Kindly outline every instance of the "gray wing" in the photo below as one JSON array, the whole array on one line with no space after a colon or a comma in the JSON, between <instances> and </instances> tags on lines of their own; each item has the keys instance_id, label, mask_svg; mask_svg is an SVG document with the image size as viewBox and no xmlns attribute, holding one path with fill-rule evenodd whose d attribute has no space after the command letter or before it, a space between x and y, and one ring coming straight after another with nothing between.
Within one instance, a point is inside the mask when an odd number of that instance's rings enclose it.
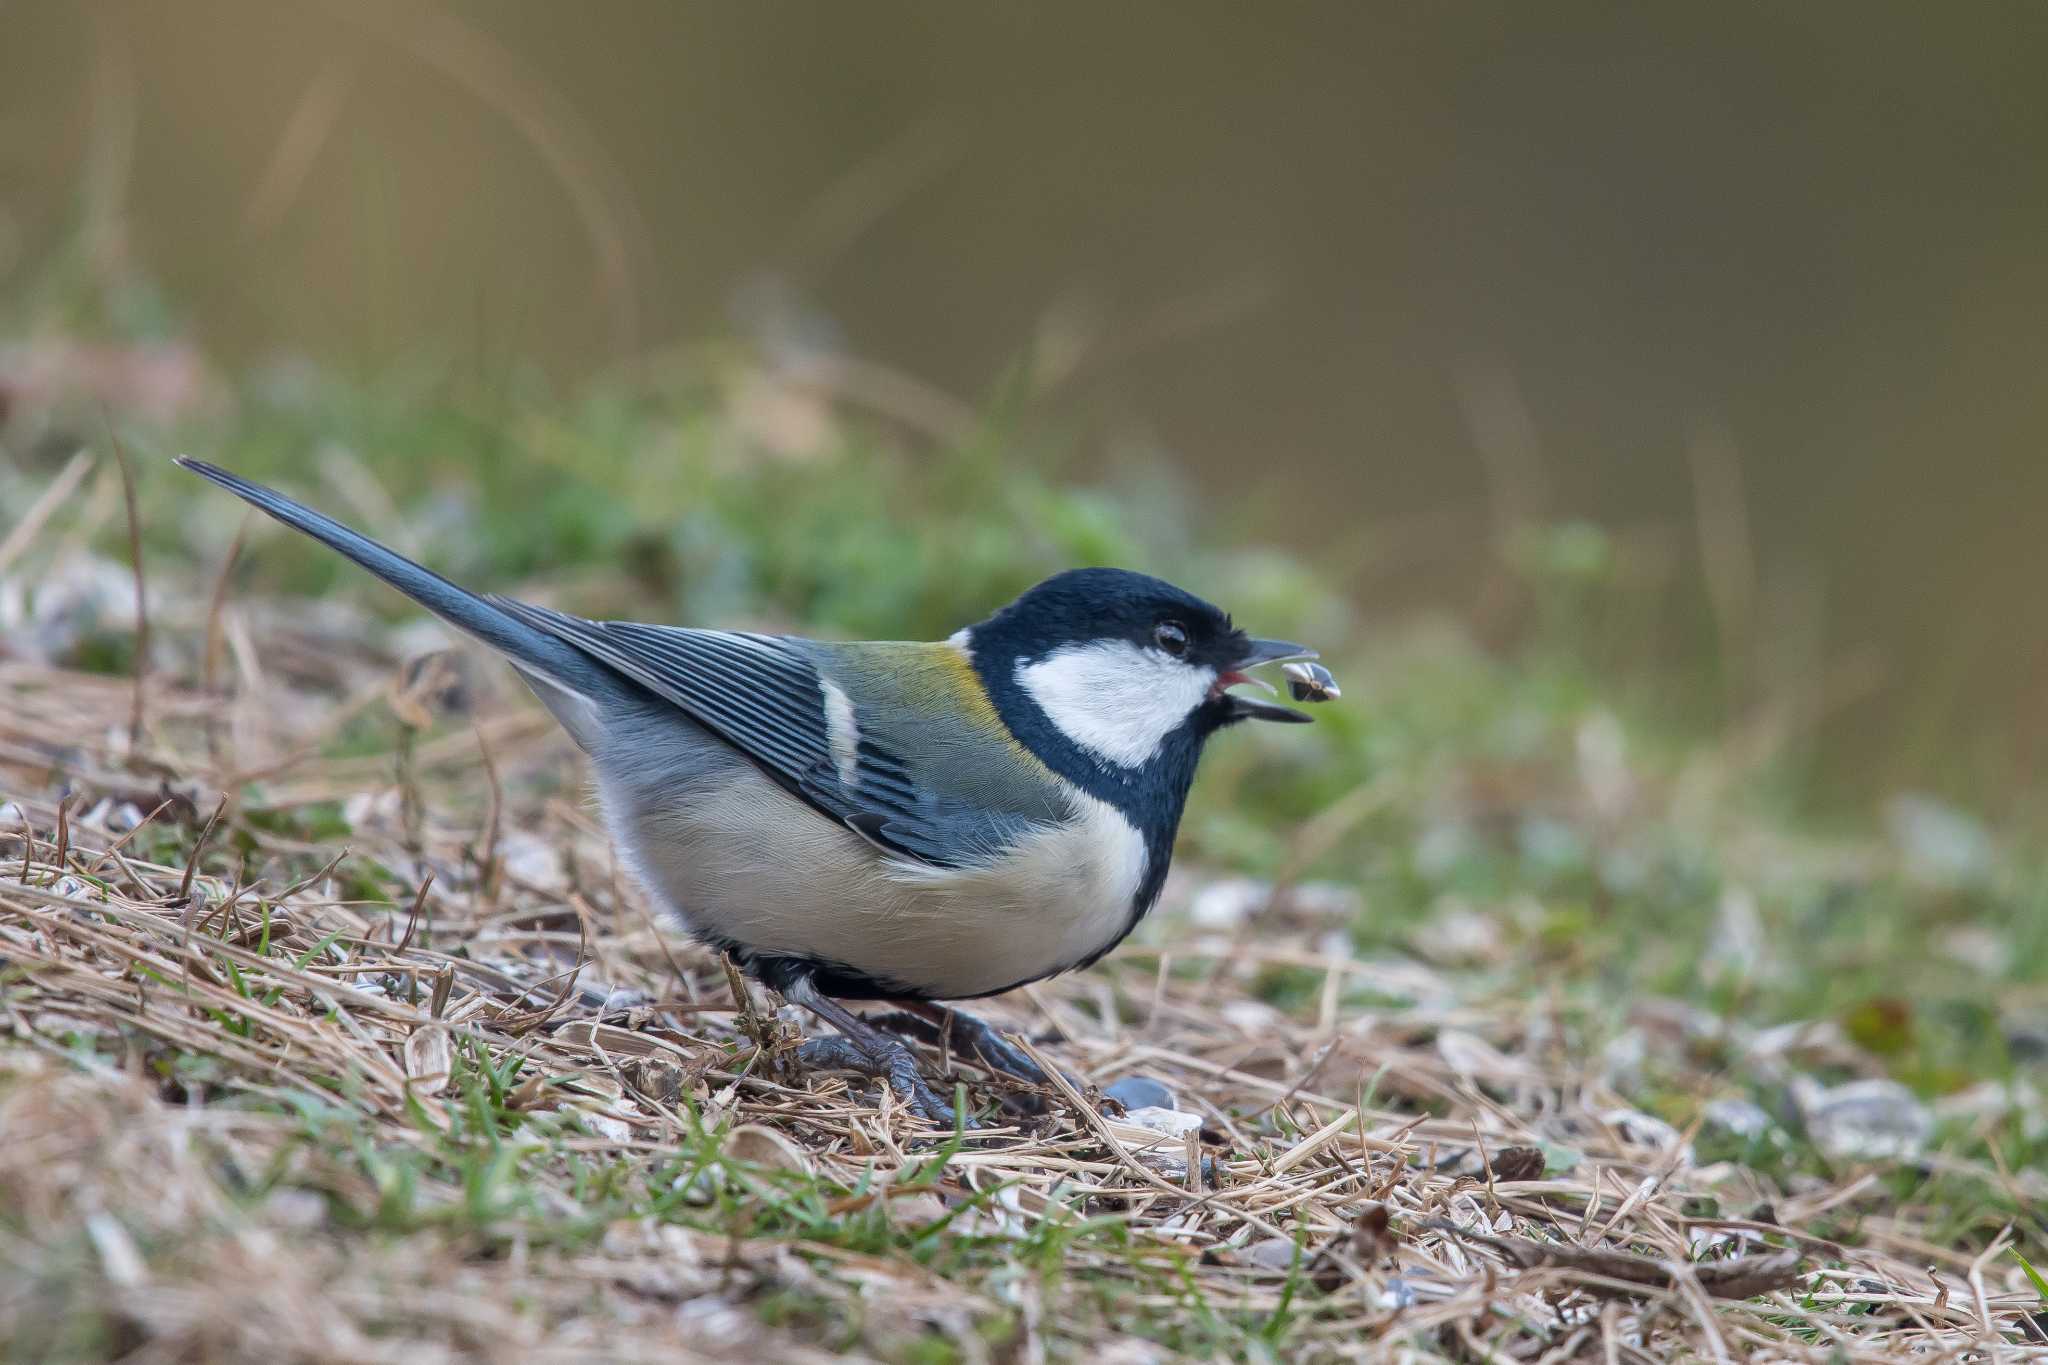
<instances>
[{"instance_id":1,"label":"gray wing","mask_svg":"<svg viewBox=\"0 0 2048 1365\"><path fill-rule=\"evenodd\" d=\"M676 707L744 755L787 789L890 854L942 869L987 861L1060 813L1054 792L1034 793L1024 800L993 800L920 771L904 707L874 665L873 651L896 648L922 653L928 646L858 646L864 666L832 684L839 697L828 707L827 681L834 647L764 635L588 620L494 595L490 602L523 622L567 642ZM863 711L886 723L862 725Z\"/></svg>"}]
</instances>

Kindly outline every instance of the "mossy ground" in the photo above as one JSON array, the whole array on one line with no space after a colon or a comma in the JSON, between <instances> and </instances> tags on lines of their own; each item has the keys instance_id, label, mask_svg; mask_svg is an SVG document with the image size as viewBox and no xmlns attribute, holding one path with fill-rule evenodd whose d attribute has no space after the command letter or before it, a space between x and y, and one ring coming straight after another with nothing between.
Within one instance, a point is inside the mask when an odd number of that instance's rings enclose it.
<instances>
[{"instance_id":1,"label":"mossy ground","mask_svg":"<svg viewBox=\"0 0 2048 1365\"><path fill-rule=\"evenodd\" d=\"M1377 618L1330 571L1283 550L1245 545L1156 469L1080 476L1056 439L992 415L937 432L731 358L554 393L537 383L351 382L302 368L245 377L175 417L109 402L16 411L0 465L0 611L0 1201L0 1329L9 1359L796 1358L808 1350L921 1361L1171 1357L1527 1359L1779 1355L1866 1359L2029 1348L2043 1304L2010 1246L2042 1262L2048 869L2026 837L1922 798L1813 812L1797 705L1702 703L1713 667L1659 668L1621 549L1588 526L1532 527L1487 554L1511 628L1485 646L1448 618ZM771 1011L741 1029L719 964L656 931L594 822L577 754L492 663L466 656L446 688L397 685L404 663L440 643L389 593L168 465L182 451L284 484L467 581L591 613L858 636L940 636L1054 568L1107 561L1158 572L1228 604L1242 623L1322 644L1345 689L1313 729L1227 735L1206 764L1165 907L1107 964L1000 1002L992 1013L1092 1083L1138 1070L1166 1081L1203 1128L1169 1142L1054 1095L1041 1115L964 1138L921 1132L885 1094L784 1070L792 1021ZM131 733L136 649L114 436L136 466L151 629L139 734ZM1788 1250L1799 1262L1756 1298L1715 1298L1711 1265ZM971 1103L998 1124L1003 1088L954 1063ZM1618 1284L1600 1249L1644 1257L1657 1283ZM41 501L79 450L93 461L67 494Z\"/></svg>"}]
</instances>

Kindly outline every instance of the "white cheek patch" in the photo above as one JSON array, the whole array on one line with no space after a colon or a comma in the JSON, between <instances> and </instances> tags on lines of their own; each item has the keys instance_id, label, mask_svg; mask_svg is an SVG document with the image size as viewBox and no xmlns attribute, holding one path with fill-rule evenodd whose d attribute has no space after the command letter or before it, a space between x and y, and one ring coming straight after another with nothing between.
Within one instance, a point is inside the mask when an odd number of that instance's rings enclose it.
<instances>
[{"instance_id":1,"label":"white cheek patch","mask_svg":"<svg viewBox=\"0 0 2048 1365\"><path fill-rule=\"evenodd\" d=\"M1065 736L1077 744L1124 767L1139 767L1154 757L1163 739L1206 699L1217 677L1213 669L1188 664L1158 651L1119 641L1064 647L1041 660L1017 668L1017 681Z\"/></svg>"}]
</instances>

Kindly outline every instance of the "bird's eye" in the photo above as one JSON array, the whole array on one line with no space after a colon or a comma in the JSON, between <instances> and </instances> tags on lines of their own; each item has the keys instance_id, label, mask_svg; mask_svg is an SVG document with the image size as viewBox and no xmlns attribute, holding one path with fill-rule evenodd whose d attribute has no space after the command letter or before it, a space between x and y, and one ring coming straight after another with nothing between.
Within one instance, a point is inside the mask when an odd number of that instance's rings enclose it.
<instances>
[{"instance_id":1,"label":"bird's eye","mask_svg":"<svg viewBox=\"0 0 2048 1365\"><path fill-rule=\"evenodd\" d=\"M1154 637L1159 647L1171 656L1179 657L1185 654L1189 646L1188 630L1179 622L1170 620L1162 622L1155 628Z\"/></svg>"}]
</instances>

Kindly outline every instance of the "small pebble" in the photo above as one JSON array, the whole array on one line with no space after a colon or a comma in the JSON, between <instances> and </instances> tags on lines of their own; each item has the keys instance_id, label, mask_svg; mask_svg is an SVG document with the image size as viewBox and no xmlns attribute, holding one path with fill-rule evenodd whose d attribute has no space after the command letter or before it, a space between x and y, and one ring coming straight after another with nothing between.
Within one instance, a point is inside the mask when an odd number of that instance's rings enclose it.
<instances>
[{"instance_id":1,"label":"small pebble","mask_svg":"<svg viewBox=\"0 0 2048 1365\"><path fill-rule=\"evenodd\" d=\"M1183 1137L1190 1132L1199 1132L1203 1122L1201 1115L1158 1107L1143 1106L1127 1110L1122 1121L1172 1137Z\"/></svg>"},{"instance_id":2,"label":"small pebble","mask_svg":"<svg viewBox=\"0 0 2048 1365\"><path fill-rule=\"evenodd\" d=\"M1284 1237L1269 1237L1250 1244L1243 1252L1245 1261L1255 1267L1271 1271L1285 1271L1294 1265L1299 1254L1296 1244L1292 1239Z\"/></svg>"},{"instance_id":3,"label":"small pebble","mask_svg":"<svg viewBox=\"0 0 2048 1365\"><path fill-rule=\"evenodd\" d=\"M1128 1111L1150 1108L1171 1111L1178 1107L1172 1091L1160 1081L1144 1075L1127 1075L1115 1081L1104 1089L1105 1096L1118 1102Z\"/></svg>"}]
</instances>

